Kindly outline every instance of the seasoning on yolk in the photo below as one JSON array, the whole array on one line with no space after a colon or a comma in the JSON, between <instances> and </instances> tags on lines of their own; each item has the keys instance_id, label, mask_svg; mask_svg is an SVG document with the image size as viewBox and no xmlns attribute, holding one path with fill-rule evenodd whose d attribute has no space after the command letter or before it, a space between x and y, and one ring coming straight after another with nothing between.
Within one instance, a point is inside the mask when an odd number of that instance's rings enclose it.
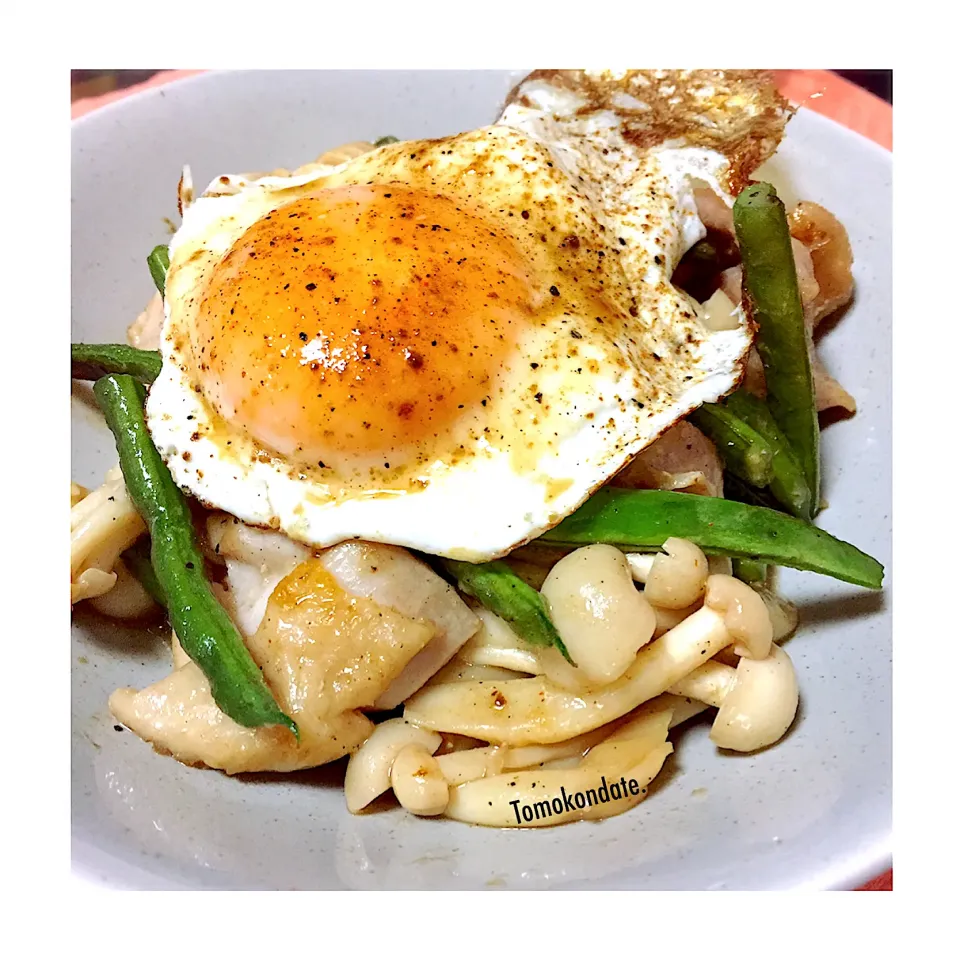
<instances>
[{"instance_id":1,"label":"seasoning on yolk","mask_svg":"<svg viewBox=\"0 0 960 960\"><path fill-rule=\"evenodd\" d=\"M532 316L532 282L522 254L493 225L446 198L391 184L329 188L276 209L249 227L213 271L193 330L193 348L203 392L222 416L280 454L336 467L386 456L395 467L409 460L483 403L521 327Z\"/></svg>"}]
</instances>

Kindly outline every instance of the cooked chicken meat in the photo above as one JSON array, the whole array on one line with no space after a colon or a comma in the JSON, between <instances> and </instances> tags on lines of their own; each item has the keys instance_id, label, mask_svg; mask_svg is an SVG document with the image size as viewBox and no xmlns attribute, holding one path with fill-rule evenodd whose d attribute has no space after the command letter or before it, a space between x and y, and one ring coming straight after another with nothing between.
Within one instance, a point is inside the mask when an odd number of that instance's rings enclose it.
<instances>
[{"instance_id":1,"label":"cooked chicken meat","mask_svg":"<svg viewBox=\"0 0 960 960\"><path fill-rule=\"evenodd\" d=\"M321 765L343 756L364 741L374 726L359 710L369 707L434 635L433 625L407 617L370 599L349 594L340 587L318 558L309 558L282 580L271 595L261 624L246 643L282 709L298 723L300 742L284 727L245 729L222 713L213 702L206 679L193 662L186 663L168 677L138 693L130 688L116 691L110 699L110 709L119 720L157 748L188 764L202 763L231 773L268 770L286 771Z\"/></svg>"},{"instance_id":2,"label":"cooked chicken meat","mask_svg":"<svg viewBox=\"0 0 960 960\"><path fill-rule=\"evenodd\" d=\"M396 705L425 683L479 628L479 620L448 583L402 548L357 542L346 543L318 554L278 533L250 527L226 515L215 514L207 520L207 536L209 553L226 564L227 577L216 589L281 706L297 723L302 736L299 745L285 729L247 729L233 722L214 705L206 679L174 639L174 674L138 693L130 689L118 690L109 701L114 716L157 747L187 763L201 763L230 772L299 769L330 762L360 745L373 727L359 710Z\"/></svg>"}]
</instances>

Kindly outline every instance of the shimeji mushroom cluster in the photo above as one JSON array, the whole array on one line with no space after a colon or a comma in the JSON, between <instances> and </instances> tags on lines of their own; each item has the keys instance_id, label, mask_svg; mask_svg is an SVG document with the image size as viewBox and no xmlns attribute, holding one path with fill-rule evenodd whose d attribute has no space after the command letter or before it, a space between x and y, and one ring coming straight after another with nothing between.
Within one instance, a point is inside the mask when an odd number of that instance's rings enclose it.
<instances>
[{"instance_id":1,"label":"shimeji mushroom cluster","mask_svg":"<svg viewBox=\"0 0 960 960\"><path fill-rule=\"evenodd\" d=\"M707 557L690 541L671 538L657 555L625 554L610 545L590 545L574 551L552 566L540 592L575 666L554 648L530 647L491 611L477 609L483 626L450 663L405 704L404 716L383 722L349 761L345 787L349 810L359 812L391 787L400 804L413 813L497 826L516 825L515 805L546 805L553 796L625 777L643 786L639 795L539 818L534 826L613 815L637 804L671 751L669 729L711 706L718 709L709 735L718 748L747 753L775 744L791 725L799 703L796 677L790 658L777 644L796 624L773 596L732 577L728 560Z\"/></svg>"}]
</instances>

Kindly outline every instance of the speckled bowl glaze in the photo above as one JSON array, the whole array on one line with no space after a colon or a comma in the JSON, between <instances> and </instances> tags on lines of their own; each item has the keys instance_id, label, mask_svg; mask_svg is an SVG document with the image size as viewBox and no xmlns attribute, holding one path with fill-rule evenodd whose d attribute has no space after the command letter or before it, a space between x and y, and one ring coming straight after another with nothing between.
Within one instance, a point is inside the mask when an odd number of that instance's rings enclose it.
<instances>
[{"instance_id":1,"label":"speckled bowl glaze","mask_svg":"<svg viewBox=\"0 0 960 960\"><path fill-rule=\"evenodd\" d=\"M875 595L815 575L783 571L781 590L801 607L801 628L787 646L798 670L802 700L797 722L780 745L753 756L719 755L703 722L677 733L674 753L644 804L620 818L542 830L493 830L415 818L384 803L372 815L349 816L340 789L343 764L295 776L235 776L184 767L114 725L105 703L116 686L147 684L169 671L164 631L120 626L81 611L75 616L72 643L72 816L74 869L94 882L138 888L613 888L664 889L851 888L889 866L891 846L891 632L889 592ZM143 258L168 233L164 218L176 218L175 189L182 163L190 162L198 187L222 172L296 166L337 143L391 133L406 138L446 135L490 123L517 72L345 72L209 73L133 96L74 122L72 186L73 339L119 341L153 290ZM800 110L773 165L773 176L788 194L824 203L848 227L856 259L857 300L822 341L821 355L861 407L856 418L832 426L824 433L825 497L821 525L878 557L890 572L891 546L891 159L888 153L830 121ZM116 459L111 440L83 386L73 387L73 477L94 486Z\"/></svg>"}]
</instances>

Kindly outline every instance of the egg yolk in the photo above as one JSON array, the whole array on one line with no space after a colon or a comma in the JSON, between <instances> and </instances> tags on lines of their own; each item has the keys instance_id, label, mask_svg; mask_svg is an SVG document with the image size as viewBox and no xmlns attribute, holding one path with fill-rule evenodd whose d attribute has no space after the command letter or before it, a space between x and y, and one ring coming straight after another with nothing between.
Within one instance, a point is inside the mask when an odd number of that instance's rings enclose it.
<instances>
[{"instance_id":1,"label":"egg yolk","mask_svg":"<svg viewBox=\"0 0 960 960\"><path fill-rule=\"evenodd\" d=\"M380 461L391 467L428 457L432 440L487 403L494 381L522 327L533 313L534 289L527 263L512 241L475 213L464 209L450 198L396 185L353 185L325 189L277 208L248 228L214 269L197 317L193 346L203 393L227 421L282 455L332 468Z\"/></svg>"}]
</instances>

